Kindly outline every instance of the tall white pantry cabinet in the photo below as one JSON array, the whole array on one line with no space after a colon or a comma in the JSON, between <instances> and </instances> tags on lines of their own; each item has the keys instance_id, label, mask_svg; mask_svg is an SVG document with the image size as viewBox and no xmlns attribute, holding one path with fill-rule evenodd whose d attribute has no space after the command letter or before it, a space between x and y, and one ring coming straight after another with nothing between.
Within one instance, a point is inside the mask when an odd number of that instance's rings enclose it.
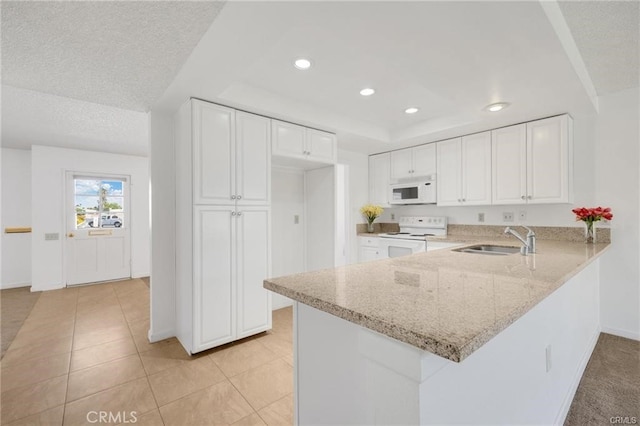
<instances>
[{"instance_id":1,"label":"tall white pantry cabinet","mask_svg":"<svg viewBox=\"0 0 640 426\"><path fill-rule=\"evenodd\" d=\"M175 117L176 141L176 287L177 337L188 353L195 353L271 329L271 295L263 286L263 279L270 276L271 258L270 241L271 119L198 100L192 99L182 106Z\"/></svg>"}]
</instances>

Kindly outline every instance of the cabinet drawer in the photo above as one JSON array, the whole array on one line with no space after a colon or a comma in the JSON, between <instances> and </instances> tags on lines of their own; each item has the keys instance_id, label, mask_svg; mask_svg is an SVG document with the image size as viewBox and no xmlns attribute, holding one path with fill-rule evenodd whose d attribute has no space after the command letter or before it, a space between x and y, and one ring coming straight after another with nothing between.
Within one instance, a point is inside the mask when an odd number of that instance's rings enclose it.
<instances>
[{"instance_id":1,"label":"cabinet drawer","mask_svg":"<svg viewBox=\"0 0 640 426\"><path fill-rule=\"evenodd\" d=\"M370 247L377 248L379 245L379 237L358 237L359 239L359 246L362 247Z\"/></svg>"}]
</instances>

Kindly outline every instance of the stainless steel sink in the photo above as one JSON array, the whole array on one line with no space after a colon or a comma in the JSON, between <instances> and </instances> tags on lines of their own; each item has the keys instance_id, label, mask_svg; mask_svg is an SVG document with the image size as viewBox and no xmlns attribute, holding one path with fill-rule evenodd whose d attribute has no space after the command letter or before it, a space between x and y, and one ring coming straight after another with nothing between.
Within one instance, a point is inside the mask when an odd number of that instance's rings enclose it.
<instances>
[{"instance_id":1,"label":"stainless steel sink","mask_svg":"<svg viewBox=\"0 0 640 426\"><path fill-rule=\"evenodd\" d=\"M519 247L506 246L490 245L476 245L474 246L464 247L457 249L452 250L465 253L472 253L488 255L508 255L521 252Z\"/></svg>"}]
</instances>

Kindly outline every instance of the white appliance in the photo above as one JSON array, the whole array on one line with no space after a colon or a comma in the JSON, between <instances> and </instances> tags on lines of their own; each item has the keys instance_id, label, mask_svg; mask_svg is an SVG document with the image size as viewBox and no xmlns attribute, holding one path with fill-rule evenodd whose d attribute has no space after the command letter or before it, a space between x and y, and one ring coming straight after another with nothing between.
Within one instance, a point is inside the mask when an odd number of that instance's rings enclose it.
<instances>
[{"instance_id":1,"label":"white appliance","mask_svg":"<svg viewBox=\"0 0 640 426\"><path fill-rule=\"evenodd\" d=\"M391 184L389 187L389 203L398 205L415 204L434 204L437 202L436 195L436 183L435 174L425 176L420 180L413 180L409 182Z\"/></svg>"},{"instance_id":2,"label":"white appliance","mask_svg":"<svg viewBox=\"0 0 640 426\"><path fill-rule=\"evenodd\" d=\"M426 251L430 250L429 243L426 238L429 236L438 236L442 237L447 235L447 217L399 217L400 232L396 232L379 234L380 239L378 255L380 259L397 257ZM438 243L434 245L433 249L445 248ZM448 247L450 243L445 243Z\"/></svg>"}]
</instances>

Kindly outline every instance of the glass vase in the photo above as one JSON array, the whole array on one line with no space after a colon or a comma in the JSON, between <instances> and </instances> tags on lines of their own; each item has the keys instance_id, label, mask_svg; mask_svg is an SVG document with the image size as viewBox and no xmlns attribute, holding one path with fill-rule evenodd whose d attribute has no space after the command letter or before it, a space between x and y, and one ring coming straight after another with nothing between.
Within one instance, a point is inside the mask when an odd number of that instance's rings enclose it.
<instances>
[{"instance_id":1,"label":"glass vase","mask_svg":"<svg viewBox=\"0 0 640 426\"><path fill-rule=\"evenodd\" d=\"M596 231L595 222L586 222L585 235L585 243L588 244L595 244L596 242Z\"/></svg>"},{"instance_id":2,"label":"glass vase","mask_svg":"<svg viewBox=\"0 0 640 426\"><path fill-rule=\"evenodd\" d=\"M373 221L367 223L367 232L370 233L374 233L374 225Z\"/></svg>"}]
</instances>

